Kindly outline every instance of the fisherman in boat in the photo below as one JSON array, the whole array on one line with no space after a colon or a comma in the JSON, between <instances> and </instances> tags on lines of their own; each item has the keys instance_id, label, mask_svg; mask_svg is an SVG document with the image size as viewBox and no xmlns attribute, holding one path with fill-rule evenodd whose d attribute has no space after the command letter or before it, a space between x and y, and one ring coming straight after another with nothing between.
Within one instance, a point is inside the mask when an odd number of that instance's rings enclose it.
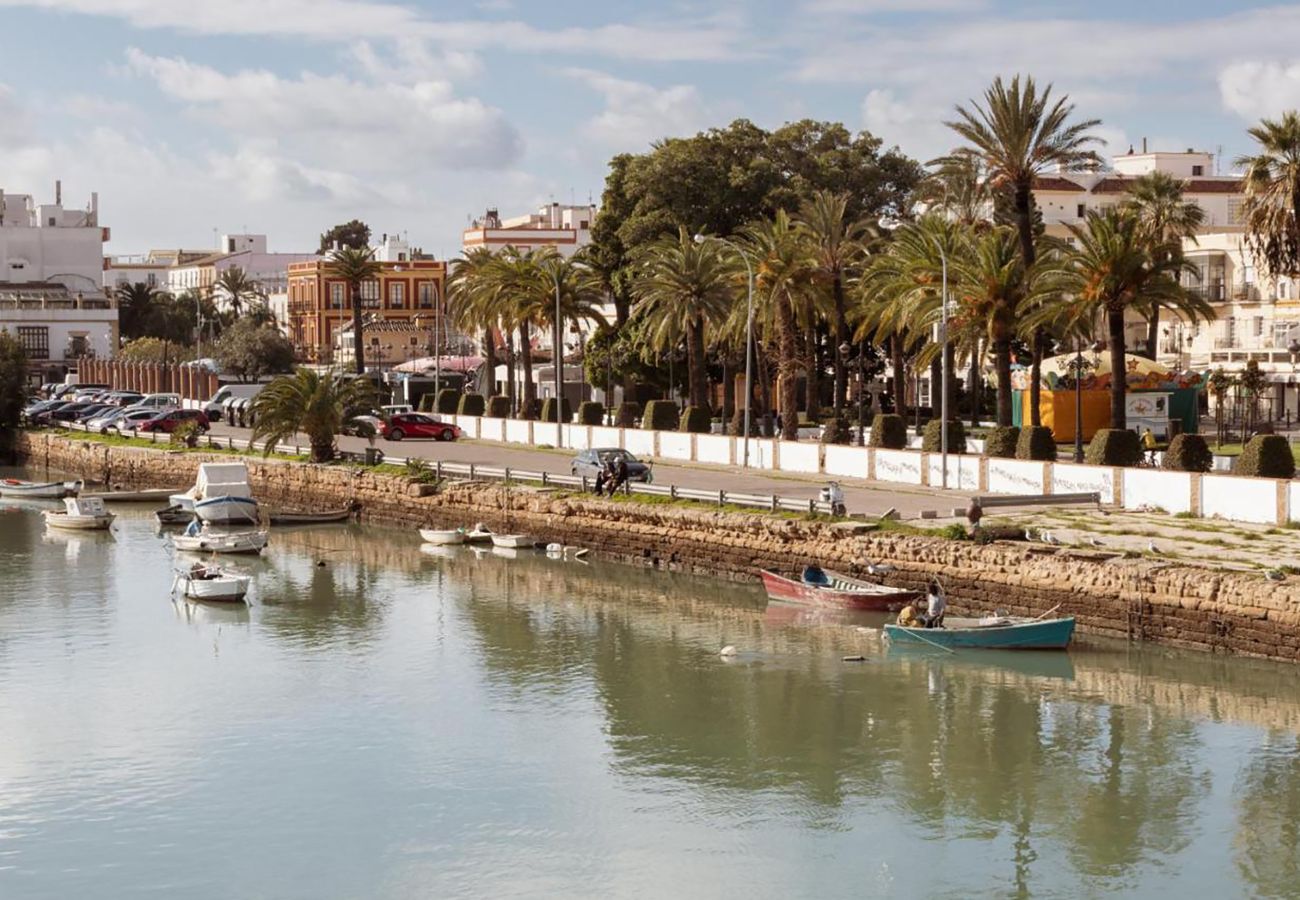
<instances>
[{"instance_id":1,"label":"fisherman in boat","mask_svg":"<svg viewBox=\"0 0 1300 900\"><path fill-rule=\"evenodd\" d=\"M931 579L926 599L926 611L922 618L925 628L938 628L943 626L946 603L942 588L936 579Z\"/></svg>"}]
</instances>

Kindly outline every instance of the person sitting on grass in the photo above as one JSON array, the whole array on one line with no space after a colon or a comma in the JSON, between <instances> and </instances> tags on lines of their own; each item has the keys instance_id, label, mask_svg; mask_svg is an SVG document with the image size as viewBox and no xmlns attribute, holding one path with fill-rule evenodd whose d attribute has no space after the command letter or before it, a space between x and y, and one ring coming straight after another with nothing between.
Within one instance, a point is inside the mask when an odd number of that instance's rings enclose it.
<instances>
[{"instance_id":1,"label":"person sitting on grass","mask_svg":"<svg viewBox=\"0 0 1300 900\"><path fill-rule=\"evenodd\" d=\"M626 458L622 456L614 467L613 476L609 485L609 496L613 496L617 490L627 484L629 475L629 469Z\"/></svg>"}]
</instances>

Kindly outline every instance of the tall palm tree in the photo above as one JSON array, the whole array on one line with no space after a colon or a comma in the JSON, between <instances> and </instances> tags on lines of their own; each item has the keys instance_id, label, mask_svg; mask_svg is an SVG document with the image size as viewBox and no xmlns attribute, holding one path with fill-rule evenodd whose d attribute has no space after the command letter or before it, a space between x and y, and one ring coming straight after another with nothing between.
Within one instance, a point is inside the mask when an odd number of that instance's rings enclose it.
<instances>
[{"instance_id":1,"label":"tall palm tree","mask_svg":"<svg viewBox=\"0 0 1300 900\"><path fill-rule=\"evenodd\" d=\"M1053 101L1051 84L1040 92L1032 76L1014 76L1008 86L999 75L985 93L983 106L971 100L971 108L956 106L957 120L945 123L967 141L982 159L992 188L1008 194L1027 272L1036 260L1033 189L1035 178L1051 169L1075 170L1099 164L1101 159L1088 146L1100 140L1087 132L1101 123L1095 119L1070 122L1075 109L1065 94ZM1033 356L1031 371L1031 425L1040 426L1040 373L1044 336L1040 331L1030 337Z\"/></svg>"},{"instance_id":2,"label":"tall palm tree","mask_svg":"<svg viewBox=\"0 0 1300 900\"><path fill-rule=\"evenodd\" d=\"M1300 113L1292 109L1277 120L1264 119L1257 125L1249 129L1248 134L1259 144L1258 153L1237 159L1236 164L1244 169L1245 206L1244 211L1247 241L1260 269L1274 276L1300 274Z\"/></svg>"},{"instance_id":3,"label":"tall palm tree","mask_svg":"<svg viewBox=\"0 0 1300 900\"><path fill-rule=\"evenodd\" d=\"M149 330L149 324L157 306L168 294L144 282L118 284L112 292L117 301L119 312L119 326L122 336L129 340L145 336Z\"/></svg>"},{"instance_id":4,"label":"tall palm tree","mask_svg":"<svg viewBox=\"0 0 1300 900\"><path fill-rule=\"evenodd\" d=\"M377 278L382 269L381 265L374 257L374 250L370 248L341 247L331 253L329 258L334 274L348 283L351 305L355 368L356 374L364 374L364 336L363 332L361 287L363 283Z\"/></svg>"},{"instance_id":5,"label":"tall palm tree","mask_svg":"<svg viewBox=\"0 0 1300 900\"><path fill-rule=\"evenodd\" d=\"M706 329L724 319L730 311L733 299L731 267L721 254L715 241L696 242L686 229L680 229L676 238L665 238L649 246L639 255L632 290L636 302L632 315L646 324L649 343L657 351L671 351L676 348L682 335L686 336L688 367L688 391L690 405L700 407L709 407L706 368Z\"/></svg>"},{"instance_id":6,"label":"tall palm tree","mask_svg":"<svg viewBox=\"0 0 1300 900\"><path fill-rule=\"evenodd\" d=\"M222 271L213 284L214 295L218 293L223 294L225 303L230 312L237 318L241 317L245 302L264 297L264 293L258 281L249 278L241 267L235 266Z\"/></svg>"},{"instance_id":7,"label":"tall palm tree","mask_svg":"<svg viewBox=\"0 0 1300 900\"><path fill-rule=\"evenodd\" d=\"M525 418L536 416L537 390L534 378L532 355L532 328L539 323L538 314L547 294L545 280L540 268L540 250L523 251L513 246L508 246L502 250L490 272L499 304L501 320L506 329L518 331L520 363L523 369L523 396L518 409Z\"/></svg>"},{"instance_id":8,"label":"tall palm tree","mask_svg":"<svg viewBox=\"0 0 1300 900\"><path fill-rule=\"evenodd\" d=\"M828 294L833 317L834 361L833 408L838 417L843 412L847 394L847 374L844 360L838 349L848 338L846 282L866 259L866 243L874 234L868 222L851 220L848 215L849 195L818 190L801 207L798 214L797 226L810 251L814 267L813 271L815 287ZM810 370L816 361L810 360Z\"/></svg>"},{"instance_id":9,"label":"tall palm tree","mask_svg":"<svg viewBox=\"0 0 1300 900\"><path fill-rule=\"evenodd\" d=\"M563 380L564 353L562 327L565 322L607 324L599 308L607 297L600 275L592 270L584 256L565 257L550 246L538 251L536 263L540 280L537 296L544 299L536 311L537 321L550 326L552 334L553 360L558 377Z\"/></svg>"},{"instance_id":10,"label":"tall palm tree","mask_svg":"<svg viewBox=\"0 0 1300 900\"><path fill-rule=\"evenodd\" d=\"M779 407L782 422L781 437L785 440L797 440L798 420L798 379L800 360L796 322L796 308L801 306L809 291L814 269L814 261L797 227L784 210L778 210L773 218L754 222L742 229L742 238L754 263L755 295L755 318L766 320L770 336L775 340L779 386Z\"/></svg>"},{"instance_id":11,"label":"tall palm tree","mask_svg":"<svg viewBox=\"0 0 1300 900\"><path fill-rule=\"evenodd\" d=\"M485 387L490 394L495 392L496 351L494 329L499 326L496 286L491 271L497 259L489 248L479 247L464 252L461 258L453 261L447 281L448 315L458 328L465 332L481 329L488 383Z\"/></svg>"},{"instance_id":12,"label":"tall palm tree","mask_svg":"<svg viewBox=\"0 0 1300 900\"><path fill-rule=\"evenodd\" d=\"M1146 241L1152 245L1154 254L1183 258L1183 240L1195 241L1197 232L1205 220L1204 210L1196 202L1184 199L1184 182L1164 172L1155 171L1139 177L1129 186L1129 194L1122 205L1136 216ZM1160 309L1157 305L1148 312L1148 328L1146 354L1152 360L1156 360Z\"/></svg>"},{"instance_id":13,"label":"tall palm tree","mask_svg":"<svg viewBox=\"0 0 1300 900\"><path fill-rule=\"evenodd\" d=\"M987 225L994 206L994 191L986 172L984 158L972 148L956 148L948 154L926 163L933 171L917 187L916 198L930 209L944 212L947 216L964 225L972 227Z\"/></svg>"},{"instance_id":14,"label":"tall palm tree","mask_svg":"<svg viewBox=\"0 0 1300 900\"><path fill-rule=\"evenodd\" d=\"M347 413L354 409L369 408L374 403L373 388L367 379L350 377L334 372L322 374L310 369L300 369L292 375L279 376L254 398L252 405L254 419L253 440L267 439L263 454L269 455L278 444L301 432L308 437L312 462L327 462L333 459L335 437Z\"/></svg>"},{"instance_id":15,"label":"tall palm tree","mask_svg":"<svg viewBox=\"0 0 1300 900\"><path fill-rule=\"evenodd\" d=\"M1156 253L1158 246L1148 240L1138 218L1132 212L1113 207L1099 212L1090 212L1083 226L1070 225L1076 247L1070 254L1070 271L1060 303L1071 308L1071 317L1078 322L1091 315L1104 315L1107 326L1111 369L1111 428L1125 428L1126 359L1125 313L1130 309L1144 310L1156 306L1176 309L1189 320L1212 319L1215 314L1207 301L1189 292L1179 284L1179 275L1188 265L1180 258ZM1044 308L1051 314L1051 304Z\"/></svg>"}]
</instances>

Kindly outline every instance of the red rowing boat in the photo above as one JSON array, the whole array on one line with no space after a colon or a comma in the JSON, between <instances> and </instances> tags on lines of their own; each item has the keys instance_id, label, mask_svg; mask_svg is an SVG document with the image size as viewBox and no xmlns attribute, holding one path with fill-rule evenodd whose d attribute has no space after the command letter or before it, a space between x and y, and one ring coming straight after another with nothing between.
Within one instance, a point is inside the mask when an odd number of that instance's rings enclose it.
<instances>
[{"instance_id":1,"label":"red rowing boat","mask_svg":"<svg viewBox=\"0 0 1300 900\"><path fill-rule=\"evenodd\" d=\"M872 583L826 570L818 570L824 579L816 582L790 579L769 570L762 570L761 575L767 595L771 599L863 610L896 611L919 597L919 592Z\"/></svg>"}]
</instances>

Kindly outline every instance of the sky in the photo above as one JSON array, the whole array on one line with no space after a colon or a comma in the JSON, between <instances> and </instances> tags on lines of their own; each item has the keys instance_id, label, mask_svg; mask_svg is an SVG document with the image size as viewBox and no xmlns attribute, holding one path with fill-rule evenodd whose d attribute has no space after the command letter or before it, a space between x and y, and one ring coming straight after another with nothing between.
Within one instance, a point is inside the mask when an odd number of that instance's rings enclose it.
<instances>
[{"instance_id":1,"label":"sky","mask_svg":"<svg viewBox=\"0 0 1300 900\"><path fill-rule=\"evenodd\" d=\"M65 204L82 207L98 191L102 223L112 228L109 254L143 253L153 247L211 248L218 233L267 233L273 251L314 251L320 231L355 217L444 257L456 254L468 219L493 206L509 217L549 202L598 202L611 154L648 150L652 142L745 118L769 128L804 117L843 122L925 161L957 145L946 125L955 105L978 97L994 76L1028 73L1072 99L1080 117L1097 118L1106 153L1123 153L1146 138L1151 149L1221 151L1224 171L1252 145L1245 128L1300 103L1300 6L1165 0L1019 3L988 0L714 0L710 2L483 0L458 3L404 0L0 0L0 188L51 202L55 178L63 179Z\"/></svg>"}]
</instances>

